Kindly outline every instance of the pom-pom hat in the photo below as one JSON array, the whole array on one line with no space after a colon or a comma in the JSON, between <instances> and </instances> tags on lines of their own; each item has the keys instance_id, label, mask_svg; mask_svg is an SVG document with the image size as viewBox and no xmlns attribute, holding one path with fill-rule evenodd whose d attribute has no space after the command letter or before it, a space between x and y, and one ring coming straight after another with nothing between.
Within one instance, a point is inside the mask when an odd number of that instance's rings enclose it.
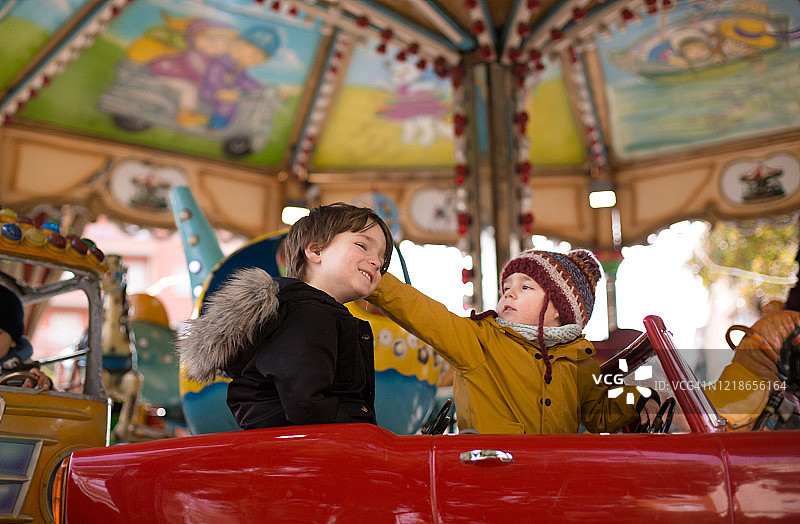
<instances>
[{"instance_id":1,"label":"pom-pom hat","mask_svg":"<svg viewBox=\"0 0 800 524\"><path fill-rule=\"evenodd\" d=\"M583 330L591 316L595 300L595 288L602 275L599 262L589 250L577 249L566 254L544 251L531 250L525 251L507 263L501 274L500 287L505 279L513 273L522 273L528 275L546 291L549 299L555 306L562 324L578 324Z\"/></svg>"},{"instance_id":2,"label":"pom-pom hat","mask_svg":"<svg viewBox=\"0 0 800 524\"><path fill-rule=\"evenodd\" d=\"M527 250L508 262L501 273L500 290L507 277L515 273L521 273L527 275L537 282L545 292L544 299L538 322L538 342L544 358L546 368L545 381L549 384L551 377L551 367L544 338L544 317L548 302L552 302L558 312L561 325L576 324L583 330L591 316L595 300L595 288L602 275L600 264L589 250L577 249L565 254L545 251Z\"/></svg>"}]
</instances>

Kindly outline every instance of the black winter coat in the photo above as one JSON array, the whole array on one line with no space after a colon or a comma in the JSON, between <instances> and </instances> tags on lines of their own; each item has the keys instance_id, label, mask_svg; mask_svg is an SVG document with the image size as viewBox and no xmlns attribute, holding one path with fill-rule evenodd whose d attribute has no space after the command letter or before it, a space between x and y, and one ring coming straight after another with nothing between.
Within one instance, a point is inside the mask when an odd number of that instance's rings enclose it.
<instances>
[{"instance_id":1,"label":"black winter coat","mask_svg":"<svg viewBox=\"0 0 800 524\"><path fill-rule=\"evenodd\" d=\"M226 307L237 310L227 318L233 325L221 328L233 334L231 348L218 352L212 364L204 362L204 366L213 366L223 371L232 379L228 386L227 403L240 427L247 429L293 425L352 422L376 423L374 408L375 382L373 337L370 324L352 316L348 309L327 294L297 279L276 277L267 285L252 284L253 271L260 272L257 279L270 278L262 270L248 268L246 277L237 272L235 281L222 286L201 318L215 315L214 308ZM258 293L249 293L239 289L225 289L236 285L258 286ZM200 338L209 332L207 328L201 327L188 337ZM189 376L206 374L207 368L198 371L189 367ZM220 345L205 339L205 345L211 348ZM254 311L263 309L255 315L237 313ZM190 345L181 340L178 347ZM224 345L231 340L222 340L220 344ZM260 303L248 304L249 299ZM269 296L263 296L265 287Z\"/></svg>"}]
</instances>

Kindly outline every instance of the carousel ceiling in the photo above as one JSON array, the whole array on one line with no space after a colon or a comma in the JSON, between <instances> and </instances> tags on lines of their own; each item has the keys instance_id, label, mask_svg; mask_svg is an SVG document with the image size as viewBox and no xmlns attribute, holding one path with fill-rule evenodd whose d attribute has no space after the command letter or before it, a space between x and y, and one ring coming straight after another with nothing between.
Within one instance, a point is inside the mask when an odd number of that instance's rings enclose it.
<instances>
[{"instance_id":1,"label":"carousel ceiling","mask_svg":"<svg viewBox=\"0 0 800 524\"><path fill-rule=\"evenodd\" d=\"M368 181L430 178L458 186L499 141L510 151L503 159L526 186L547 178L551 186L576 176L586 184L618 186L641 179L657 173L660 182L646 189L659 196L677 170L698 169L691 158L781 143L786 151L761 151L740 159L739 178L758 166L788 199L796 190L800 93L800 4L794 0L717 0L711 1L619 0L1 0L0 5L0 118L5 127L60 137L86 137L104 144L127 146L230 167L266 177L329 181L360 174ZM431 212L426 227L457 229L457 216ZM548 202L541 202L536 220L555 234L561 222L549 219ZM438 209L443 197L432 194L407 204ZM671 210L657 220L677 219L687 212ZM740 188L730 209L747 203ZM564 230L588 219L562 220ZM726 156L718 176L737 158ZM551 205L553 215L564 212L563 205ZM643 209L654 207L641 199L635 204Z\"/></svg>"}]
</instances>

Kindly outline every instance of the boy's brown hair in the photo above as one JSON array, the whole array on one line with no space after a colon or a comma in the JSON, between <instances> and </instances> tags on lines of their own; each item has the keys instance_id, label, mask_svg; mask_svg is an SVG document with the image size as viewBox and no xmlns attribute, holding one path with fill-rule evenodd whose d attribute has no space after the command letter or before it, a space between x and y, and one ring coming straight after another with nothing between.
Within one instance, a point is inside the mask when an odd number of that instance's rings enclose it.
<instances>
[{"instance_id":1,"label":"boy's brown hair","mask_svg":"<svg viewBox=\"0 0 800 524\"><path fill-rule=\"evenodd\" d=\"M284 250L286 262L286 272L288 277L303 279L307 261L304 251L306 247L313 244L316 248L323 249L331 242L336 235L345 232L362 232L376 225L380 227L386 239L386 249L383 263L380 269L381 274L386 273L390 263L393 247L393 238L391 232L386 224L377 214L374 210L338 202L333 204L321 206L312 209L309 214L296 222L290 229L284 244Z\"/></svg>"}]
</instances>

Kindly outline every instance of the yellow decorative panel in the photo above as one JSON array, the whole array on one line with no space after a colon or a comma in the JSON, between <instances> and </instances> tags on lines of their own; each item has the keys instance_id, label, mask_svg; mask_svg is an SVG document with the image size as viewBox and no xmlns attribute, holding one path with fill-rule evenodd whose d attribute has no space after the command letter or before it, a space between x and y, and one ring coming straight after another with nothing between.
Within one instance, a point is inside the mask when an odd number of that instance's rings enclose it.
<instances>
[{"instance_id":1,"label":"yellow decorative panel","mask_svg":"<svg viewBox=\"0 0 800 524\"><path fill-rule=\"evenodd\" d=\"M64 149L34 142L19 142L16 149L16 168L11 179L11 190L23 193L28 197L45 196L66 192L76 189L102 167L106 159L103 155L86 153L75 150Z\"/></svg>"},{"instance_id":2,"label":"yellow decorative panel","mask_svg":"<svg viewBox=\"0 0 800 524\"><path fill-rule=\"evenodd\" d=\"M201 175L202 179L200 193L203 199L211 203L214 215L223 222L250 232L259 232L263 234L267 229L278 227L277 221L271 224L265 223L265 217L280 217L279 202L281 191L278 185L274 180L263 177L254 177L253 180L241 179L228 175L207 173ZM209 220L214 222L213 214L209 212Z\"/></svg>"}]
</instances>

